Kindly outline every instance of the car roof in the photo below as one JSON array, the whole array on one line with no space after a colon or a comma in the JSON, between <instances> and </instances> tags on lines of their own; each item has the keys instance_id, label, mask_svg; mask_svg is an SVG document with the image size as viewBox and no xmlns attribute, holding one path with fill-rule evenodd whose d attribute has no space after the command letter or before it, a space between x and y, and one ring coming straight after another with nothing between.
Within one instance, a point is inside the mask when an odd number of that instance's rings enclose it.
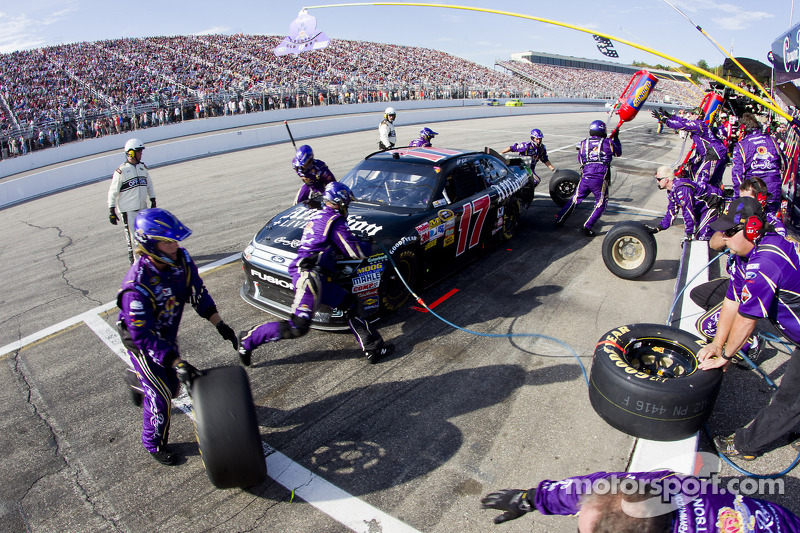
<instances>
[{"instance_id":1,"label":"car roof","mask_svg":"<svg viewBox=\"0 0 800 533\"><path fill-rule=\"evenodd\" d=\"M441 165L454 159L468 155L478 155L482 153L475 151L441 148L402 147L374 153L367 156L364 160L379 161L384 161L395 160L410 163L434 165Z\"/></svg>"}]
</instances>

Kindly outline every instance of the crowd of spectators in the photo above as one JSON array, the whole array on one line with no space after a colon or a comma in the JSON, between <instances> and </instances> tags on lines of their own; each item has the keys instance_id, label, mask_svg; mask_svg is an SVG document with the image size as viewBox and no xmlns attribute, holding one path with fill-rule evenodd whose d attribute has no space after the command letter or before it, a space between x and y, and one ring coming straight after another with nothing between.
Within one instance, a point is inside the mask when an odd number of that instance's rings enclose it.
<instances>
[{"instance_id":1,"label":"crowd of spectators","mask_svg":"<svg viewBox=\"0 0 800 533\"><path fill-rule=\"evenodd\" d=\"M497 61L498 65L530 81L536 86L535 93L541 97L608 99L616 100L631 80L631 74L627 74L532 63L527 61ZM694 86L688 82L680 82L661 77L648 98L648 102L671 103L687 106L697 106L709 87Z\"/></svg>"},{"instance_id":2,"label":"crowd of spectators","mask_svg":"<svg viewBox=\"0 0 800 533\"><path fill-rule=\"evenodd\" d=\"M433 49L334 39L328 48L296 56L275 56L272 52L282 37L261 35L205 35L123 39L67 44L0 55L0 155L3 159L67 142L192 119L291 107L416 99L550 96L604 98L618 95L629 77L617 74L514 63L517 70L506 68L495 70ZM685 90L680 83L672 82L674 91ZM526 76L515 74L520 68L529 70Z\"/></svg>"}]
</instances>

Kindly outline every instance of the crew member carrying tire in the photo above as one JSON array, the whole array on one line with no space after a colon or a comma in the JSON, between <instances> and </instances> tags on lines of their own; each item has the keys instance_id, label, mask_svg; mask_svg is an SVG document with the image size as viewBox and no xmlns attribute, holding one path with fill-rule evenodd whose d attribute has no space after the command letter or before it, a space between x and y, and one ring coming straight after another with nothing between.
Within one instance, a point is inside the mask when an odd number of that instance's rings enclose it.
<instances>
[{"instance_id":1,"label":"crew member carrying tire","mask_svg":"<svg viewBox=\"0 0 800 533\"><path fill-rule=\"evenodd\" d=\"M135 376L126 371L126 379L131 387L134 403L143 404L142 444L155 460L163 465L175 465L179 457L167 449L172 398L177 394L181 381L189 387L198 371L181 357L177 341L178 331L184 307L188 301L199 315L213 324L221 336L232 344L235 350L238 346L235 333L220 317L213 299L209 294L188 252L177 244L192 234L171 212L157 208L141 210L134 223L138 257L127 273L117 297L117 303L120 309L117 326L123 343L128 352Z\"/></svg>"}]
</instances>

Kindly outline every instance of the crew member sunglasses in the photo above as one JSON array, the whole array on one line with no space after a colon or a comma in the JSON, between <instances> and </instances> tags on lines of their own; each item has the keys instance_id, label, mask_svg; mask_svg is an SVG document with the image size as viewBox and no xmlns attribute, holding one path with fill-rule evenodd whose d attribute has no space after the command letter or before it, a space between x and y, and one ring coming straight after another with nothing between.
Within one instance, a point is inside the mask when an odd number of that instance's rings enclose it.
<instances>
[{"instance_id":1,"label":"crew member sunglasses","mask_svg":"<svg viewBox=\"0 0 800 533\"><path fill-rule=\"evenodd\" d=\"M725 237L730 238L743 229L744 229L744 225L738 225L724 231L723 234Z\"/></svg>"}]
</instances>

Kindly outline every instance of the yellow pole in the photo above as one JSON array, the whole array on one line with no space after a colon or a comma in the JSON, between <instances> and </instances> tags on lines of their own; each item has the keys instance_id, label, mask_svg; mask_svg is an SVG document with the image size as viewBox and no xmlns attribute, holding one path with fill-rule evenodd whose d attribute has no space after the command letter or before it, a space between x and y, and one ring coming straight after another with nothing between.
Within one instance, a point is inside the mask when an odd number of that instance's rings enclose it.
<instances>
[{"instance_id":1,"label":"yellow pole","mask_svg":"<svg viewBox=\"0 0 800 533\"><path fill-rule=\"evenodd\" d=\"M606 38L655 55L683 66L715 81L755 101L779 115L791 123L793 118L775 105L767 102L761 98L701 68L655 50L612 35L570 24L549 19L516 13L485 8L455 5L409 2L363 2L359 3L330 4L304 7L303 9L316 9L337 7L388 6L413 7L428 7L463 10L489 13L537 21L552 25L559 26Z\"/></svg>"}]
</instances>

